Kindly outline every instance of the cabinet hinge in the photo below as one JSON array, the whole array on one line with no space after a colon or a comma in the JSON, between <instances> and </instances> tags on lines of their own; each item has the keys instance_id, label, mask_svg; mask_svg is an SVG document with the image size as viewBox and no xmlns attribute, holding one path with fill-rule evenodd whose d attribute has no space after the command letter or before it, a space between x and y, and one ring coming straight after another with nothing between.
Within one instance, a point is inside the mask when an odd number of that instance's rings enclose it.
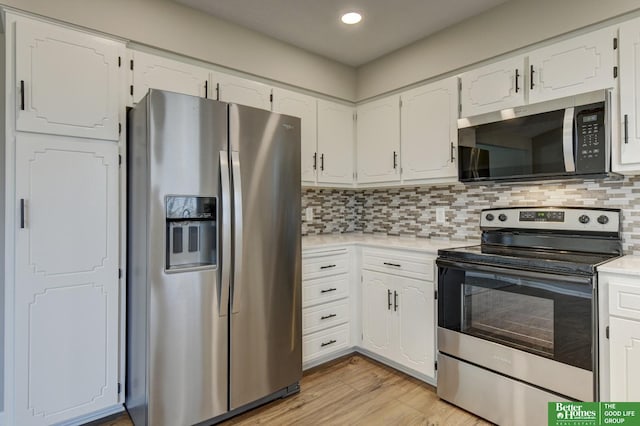
<instances>
[{"instance_id":1,"label":"cabinet hinge","mask_svg":"<svg viewBox=\"0 0 640 426\"><path fill-rule=\"evenodd\" d=\"M436 360L434 363L434 368L436 372L438 369L438 364Z\"/></svg>"},{"instance_id":2,"label":"cabinet hinge","mask_svg":"<svg viewBox=\"0 0 640 426\"><path fill-rule=\"evenodd\" d=\"M208 98L208 81L205 81L204 88L205 86L205 99Z\"/></svg>"},{"instance_id":3,"label":"cabinet hinge","mask_svg":"<svg viewBox=\"0 0 640 426\"><path fill-rule=\"evenodd\" d=\"M121 383L117 383L117 393L120 394L121 392L121 387L122 389Z\"/></svg>"},{"instance_id":4,"label":"cabinet hinge","mask_svg":"<svg viewBox=\"0 0 640 426\"><path fill-rule=\"evenodd\" d=\"M134 86L132 85L130 85L130 95L133 96L134 92Z\"/></svg>"},{"instance_id":5,"label":"cabinet hinge","mask_svg":"<svg viewBox=\"0 0 640 426\"><path fill-rule=\"evenodd\" d=\"M122 60L121 56L118 56L118 67L121 67Z\"/></svg>"},{"instance_id":6,"label":"cabinet hinge","mask_svg":"<svg viewBox=\"0 0 640 426\"><path fill-rule=\"evenodd\" d=\"M133 59L131 60L130 61L130 70L134 70L134 63Z\"/></svg>"},{"instance_id":7,"label":"cabinet hinge","mask_svg":"<svg viewBox=\"0 0 640 426\"><path fill-rule=\"evenodd\" d=\"M122 124L120 123L118 123L118 130L119 136L122 132Z\"/></svg>"},{"instance_id":8,"label":"cabinet hinge","mask_svg":"<svg viewBox=\"0 0 640 426\"><path fill-rule=\"evenodd\" d=\"M619 38L615 37L613 39L613 48L615 51L618 47L618 39Z\"/></svg>"},{"instance_id":9,"label":"cabinet hinge","mask_svg":"<svg viewBox=\"0 0 640 426\"><path fill-rule=\"evenodd\" d=\"M618 68L619 67L615 66L613 68L613 77L616 78L618 77Z\"/></svg>"},{"instance_id":10,"label":"cabinet hinge","mask_svg":"<svg viewBox=\"0 0 640 426\"><path fill-rule=\"evenodd\" d=\"M610 337L610 329L608 325L605 330L605 334L607 339L611 338Z\"/></svg>"},{"instance_id":11,"label":"cabinet hinge","mask_svg":"<svg viewBox=\"0 0 640 426\"><path fill-rule=\"evenodd\" d=\"M122 270L120 267L118 270L118 278L121 279L122 277Z\"/></svg>"},{"instance_id":12,"label":"cabinet hinge","mask_svg":"<svg viewBox=\"0 0 640 426\"><path fill-rule=\"evenodd\" d=\"M216 83L216 100L220 100L220 87L219 83Z\"/></svg>"}]
</instances>

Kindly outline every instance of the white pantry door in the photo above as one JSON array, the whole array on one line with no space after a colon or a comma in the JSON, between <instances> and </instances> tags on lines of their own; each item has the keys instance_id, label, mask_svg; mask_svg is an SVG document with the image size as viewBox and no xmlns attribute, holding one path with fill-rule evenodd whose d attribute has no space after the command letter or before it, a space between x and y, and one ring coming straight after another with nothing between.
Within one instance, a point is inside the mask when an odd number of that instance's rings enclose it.
<instances>
[{"instance_id":1,"label":"white pantry door","mask_svg":"<svg viewBox=\"0 0 640 426\"><path fill-rule=\"evenodd\" d=\"M118 282L118 164L117 143L35 134L18 134L16 144L16 198L17 212L15 258L15 424L23 426L48 425L64 421L112 406L117 404L119 307Z\"/></svg>"}]
</instances>

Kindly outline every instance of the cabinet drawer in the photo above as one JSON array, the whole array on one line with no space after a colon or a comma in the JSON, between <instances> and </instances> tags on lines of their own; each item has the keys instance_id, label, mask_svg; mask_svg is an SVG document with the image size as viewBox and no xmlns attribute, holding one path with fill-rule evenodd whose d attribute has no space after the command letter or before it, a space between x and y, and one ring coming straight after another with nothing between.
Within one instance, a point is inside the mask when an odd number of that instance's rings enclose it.
<instances>
[{"instance_id":1,"label":"cabinet drawer","mask_svg":"<svg viewBox=\"0 0 640 426\"><path fill-rule=\"evenodd\" d=\"M347 249L342 249L336 250L303 255L302 266L302 276L303 280L317 278L344 273L348 272L349 256Z\"/></svg>"},{"instance_id":2,"label":"cabinet drawer","mask_svg":"<svg viewBox=\"0 0 640 426\"><path fill-rule=\"evenodd\" d=\"M350 344L349 328L349 324L344 324L316 333L311 334L303 337L303 362L306 362L315 358L329 354L342 349L348 348Z\"/></svg>"},{"instance_id":3,"label":"cabinet drawer","mask_svg":"<svg viewBox=\"0 0 640 426\"><path fill-rule=\"evenodd\" d=\"M390 251L366 250L363 250L363 268L378 271L406 275L411 277L422 278L430 281L434 281L434 258L427 255L423 256Z\"/></svg>"},{"instance_id":4,"label":"cabinet drawer","mask_svg":"<svg viewBox=\"0 0 640 426\"><path fill-rule=\"evenodd\" d=\"M349 321L349 299L344 299L338 301L325 304L303 310L303 335L323 330Z\"/></svg>"},{"instance_id":5,"label":"cabinet drawer","mask_svg":"<svg viewBox=\"0 0 640 426\"><path fill-rule=\"evenodd\" d=\"M640 320L640 286L627 285L618 283L611 281L609 287L609 314L612 315L631 319Z\"/></svg>"},{"instance_id":6,"label":"cabinet drawer","mask_svg":"<svg viewBox=\"0 0 640 426\"><path fill-rule=\"evenodd\" d=\"M302 287L302 301L303 307L306 307L340 299L348 296L349 292L349 274L343 274L341 275L333 276L329 277L303 281Z\"/></svg>"}]
</instances>

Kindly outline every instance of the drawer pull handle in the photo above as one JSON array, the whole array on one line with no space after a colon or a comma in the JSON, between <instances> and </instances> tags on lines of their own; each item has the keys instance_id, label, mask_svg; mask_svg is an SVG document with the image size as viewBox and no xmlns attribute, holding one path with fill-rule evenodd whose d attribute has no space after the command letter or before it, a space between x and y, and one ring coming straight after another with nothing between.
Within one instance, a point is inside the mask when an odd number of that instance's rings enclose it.
<instances>
[{"instance_id":1,"label":"drawer pull handle","mask_svg":"<svg viewBox=\"0 0 640 426\"><path fill-rule=\"evenodd\" d=\"M392 305L391 298L391 292L392 291L388 290L388 310L390 310Z\"/></svg>"},{"instance_id":2,"label":"drawer pull handle","mask_svg":"<svg viewBox=\"0 0 640 426\"><path fill-rule=\"evenodd\" d=\"M332 292L337 290L337 288L329 288L331 289L321 290L321 293L325 293Z\"/></svg>"},{"instance_id":3,"label":"drawer pull handle","mask_svg":"<svg viewBox=\"0 0 640 426\"><path fill-rule=\"evenodd\" d=\"M336 264L332 264L330 265L321 266L320 268L321 270L333 268L337 266Z\"/></svg>"},{"instance_id":4,"label":"drawer pull handle","mask_svg":"<svg viewBox=\"0 0 640 426\"><path fill-rule=\"evenodd\" d=\"M398 300L397 302L398 296L398 294L395 290L394 293L394 311L397 311L398 309Z\"/></svg>"},{"instance_id":5,"label":"drawer pull handle","mask_svg":"<svg viewBox=\"0 0 640 426\"><path fill-rule=\"evenodd\" d=\"M329 314L331 315L321 316L321 320L324 320L335 317L338 315L336 314Z\"/></svg>"},{"instance_id":6,"label":"drawer pull handle","mask_svg":"<svg viewBox=\"0 0 640 426\"><path fill-rule=\"evenodd\" d=\"M383 262L384 266L385 265L396 267L401 267L401 264L391 263L387 262Z\"/></svg>"},{"instance_id":7,"label":"drawer pull handle","mask_svg":"<svg viewBox=\"0 0 640 426\"><path fill-rule=\"evenodd\" d=\"M337 341L333 339L327 342L323 342L321 345L321 347L323 347L331 345L337 342Z\"/></svg>"}]
</instances>

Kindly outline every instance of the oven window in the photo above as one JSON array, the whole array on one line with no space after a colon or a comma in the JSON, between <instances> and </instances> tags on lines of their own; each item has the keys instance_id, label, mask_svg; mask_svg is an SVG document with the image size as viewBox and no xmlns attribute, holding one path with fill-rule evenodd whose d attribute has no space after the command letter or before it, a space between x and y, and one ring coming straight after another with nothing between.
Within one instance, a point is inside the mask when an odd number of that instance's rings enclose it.
<instances>
[{"instance_id":1,"label":"oven window","mask_svg":"<svg viewBox=\"0 0 640 426\"><path fill-rule=\"evenodd\" d=\"M540 274L536 277L518 276L518 272L505 269L503 274L478 271L471 264L468 269L451 267L439 268L438 289L438 326L500 344L591 371L593 364L592 350L593 322L592 285L566 282L561 275L549 274Z\"/></svg>"},{"instance_id":2,"label":"oven window","mask_svg":"<svg viewBox=\"0 0 640 426\"><path fill-rule=\"evenodd\" d=\"M554 301L550 299L492 289L471 285L463 285L464 289L462 332L481 338L497 342L543 356L553 358L554 354Z\"/></svg>"}]
</instances>

